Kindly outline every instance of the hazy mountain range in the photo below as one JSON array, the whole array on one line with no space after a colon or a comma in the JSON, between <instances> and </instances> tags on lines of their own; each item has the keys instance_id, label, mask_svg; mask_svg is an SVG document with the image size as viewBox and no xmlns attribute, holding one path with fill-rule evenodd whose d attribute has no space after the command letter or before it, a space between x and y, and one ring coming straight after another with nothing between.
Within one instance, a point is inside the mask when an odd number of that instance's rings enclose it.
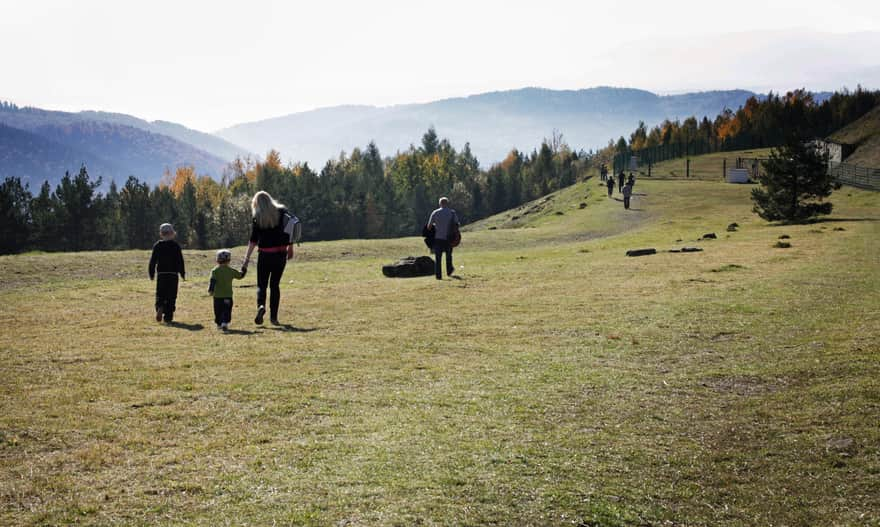
<instances>
[{"instance_id":1,"label":"hazy mountain range","mask_svg":"<svg viewBox=\"0 0 880 527\"><path fill-rule=\"evenodd\" d=\"M270 149L279 150L285 160L307 161L318 170L329 159L374 141L386 157L417 143L430 126L460 149L467 141L484 168L502 159L513 147L529 152L557 130L573 148L593 149L606 145L610 139L628 135L642 119L649 127L666 119L707 116L712 119L725 108L735 109L754 93L744 90L712 91L663 96L637 89L603 87L572 91L531 88L446 99L427 103L384 107L362 106L337 106L233 126L210 135L167 121L150 122L124 114L89 111L74 113L28 108L0 107L0 177L18 176L35 188L45 180L56 183L66 171L76 172L83 163L93 176L122 184L130 174L152 184L158 182L165 169L187 164L195 166L198 173L219 177L228 163L237 156L263 155Z\"/></svg>"},{"instance_id":2,"label":"hazy mountain range","mask_svg":"<svg viewBox=\"0 0 880 527\"><path fill-rule=\"evenodd\" d=\"M105 183L114 180L121 185L130 174L155 184L167 168L173 170L180 165L194 165L199 173L219 177L230 160L239 155L248 155L245 150L213 135L189 129L181 125L162 121L148 122L128 115L102 112L84 112L74 113L44 110L36 108L13 108L0 106L0 178L17 176L35 188L45 180L55 183L68 171L75 173L84 163L93 178L102 177Z\"/></svg>"},{"instance_id":3,"label":"hazy mountain range","mask_svg":"<svg viewBox=\"0 0 880 527\"><path fill-rule=\"evenodd\" d=\"M664 96L637 89L599 87L584 90L566 91L531 88L446 99L428 103L384 107L362 106L340 106L299 113L235 126L218 131L216 135L253 151L264 153L270 148L278 149L285 159L305 160L320 168L326 160L357 147L363 148L373 139L383 155L391 155L419 141L429 126L434 126L441 137L447 138L460 149L467 141L483 166L502 160L513 147L530 152L557 129L572 147L589 149L604 146L610 139L629 134L641 119L651 126L667 118L685 118L692 115L714 117L725 108L735 109L754 93L745 90L713 91Z\"/></svg>"}]
</instances>

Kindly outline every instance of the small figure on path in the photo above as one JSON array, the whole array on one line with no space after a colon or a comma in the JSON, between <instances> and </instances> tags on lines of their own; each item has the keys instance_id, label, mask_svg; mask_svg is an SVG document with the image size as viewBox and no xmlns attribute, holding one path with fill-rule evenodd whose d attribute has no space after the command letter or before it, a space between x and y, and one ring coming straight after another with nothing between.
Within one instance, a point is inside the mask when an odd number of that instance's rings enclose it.
<instances>
[{"instance_id":1,"label":"small figure on path","mask_svg":"<svg viewBox=\"0 0 880 527\"><path fill-rule=\"evenodd\" d=\"M628 183L624 186L622 191L623 195L624 205L625 209L630 209L630 201L632 193L632 185Z\"/></svg>"},{"instance_id":2,"label":"small figure on path","mask_svg":"<svg viewBox=\"0 0 880 527\"><path fill-rule=\"evenodd\" d=\"M623 192L622 191L625 184L625 174L622 169L618 174L618 178L619 192Z\"/></svg>"},{"instance_id":3,"label":"small figure on path","mask_svg":"<svg viewBox=\"0 0 880 527\"><path fill-rule=\"evenodd\" d=\"M603 163L600 168L600 181L606 181L608 175L608 171L607 166Z\"/></svg>"},{"instance_id":4,"label":"small figure on path","mask_svg":"<svg viewBox=\"0 0 880 527\"><path fill-rule=\"evenodd\" d=\"M614 187L615 185L614 178L613 177L607 179L606 183L608 195L610 197L612 196Z\"/></svg>"},{"instance_id":5,"label":"small figure on path","mask_svg":"<svg viewBox=\"0 0 880 527\"><path fill-rule=\"evenodd\" d=\"M634 174L630 173L627 183L630 187L634 187L635 183L635 178Z\"/></svg>"},{"instance_id":6,"label":"small figure on path","mask_svg":"<svg viewBox=\"0 0 880 527\"><path fill-rule=\"evenodd\" d=\"M270 322L278 326L278 315L280 303L280 283L287 261L295 257L291 236L285 229L286 223L292 219L286 208L265 191L259 191L254 196L251 203L253 222L251 235L242 270L247 269L253 249L258 247L257 278L257 313L254 320L255 324L262 325L266 309L267 287L269 291L269 300Z\"/></svg>"},{"instance_id":7,"label":"small figure on path","mask_svg":"<svg viewBox=\"0 0 880 527\"><path fill-rule=\"evenodd\" d=\"M242 279L246 274L247 268L243 267L241 271L232 268L229 264L231 260L231 254L229 250L224 249L217 252L216 259L217 266L212 269L208 291L213 297L213 305L216 325L219 330L227 331L231 322L233 303L233 288L232 283L233 279Z\"/></svg>"},{"instance_id":8,"label":"small figure on path","mask_svg":"<svg viewBox=\"0 0 880 527\"><path fill-rule=\"evenodd\" d=\"M459 221L456 212L450 208L448 198L442 196L439 200L439 208L432 212L426 225L429 230L433 228L434 232L433 250L435 255L435 276L438 281L442 279L442 265L441 257L445 251L446 256L446 265L447 275L451 276L454 271L452 256L453 248L451 244L457 234L459 226Z\"/></svg>"},{"instance_id":9,"label":"small figure on path","mask_svg":"<svg viewBox=\"0 0 880 527\"><path fill-rule=\"evenodd\" d=\"M155 299L156 321L161 322L172 323L176 308L176 300L178 292L178 275L185 280L185 267L181 247L175 240L176 233L172 225L164 222L160 227L160 240L154 244L148 267L148 273L151 280L156 279L156 294Z\"/></svg>"}]
</instances>

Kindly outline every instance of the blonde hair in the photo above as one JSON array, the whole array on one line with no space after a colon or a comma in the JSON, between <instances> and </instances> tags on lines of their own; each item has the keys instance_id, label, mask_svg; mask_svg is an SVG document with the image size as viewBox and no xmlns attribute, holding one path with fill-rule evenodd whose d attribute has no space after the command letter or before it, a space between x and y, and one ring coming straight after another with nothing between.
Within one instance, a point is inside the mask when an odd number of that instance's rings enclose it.
<instances>
[{"instance_id":1,"label":"blonde hair","mask_svg":"<svg viewBox=\"0 0 880 527\"><path fill-rule=\"evenodd\" d=\"M284 206L272 198L271 195L264 191L259 191L254 195L251 205L253 218L260 229L270 229L276 227L280 221L280 216L279 212Z\"/></svg>"}]
</instances>

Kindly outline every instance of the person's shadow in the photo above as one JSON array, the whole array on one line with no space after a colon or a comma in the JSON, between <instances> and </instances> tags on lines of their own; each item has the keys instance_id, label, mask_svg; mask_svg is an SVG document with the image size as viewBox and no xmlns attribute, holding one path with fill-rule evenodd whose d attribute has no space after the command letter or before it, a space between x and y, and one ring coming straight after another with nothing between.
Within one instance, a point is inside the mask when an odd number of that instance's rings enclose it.
<instances>
[{"instance_id":1,"label":"person's shadow","mask_svg":"<svg viewBox=\"0 0 880 527\"><path fill-rule=\"evenodd\" d=\"M199 331L204 329L204 326L201 324L190 324L179 322L174 321L167 324L168 326L180 329L191 331Z\"/></svg>"},{"instance_id":2,"label":"person's shadow","mask_svg":"<svg viewBox=\"0 0 880 527\"><path fill-rule=\"evenodd\" d=\"M253 335L258 333L256 331L232 329L228 329L222 332L225 334L238 335Z\"/></svg>"},{"instance_id":3,"label":"person's shadow","mask_svg":"<svg viewBox=\"0 0 880 527\"><path fill-rule=\"evenodd\" d=\"M269 326L268 329L277 331L290 332L309 333L317 330L319 328L299 328L294 326L290 324L279 324L277 325Z\"/></svg>"}]
</instances>

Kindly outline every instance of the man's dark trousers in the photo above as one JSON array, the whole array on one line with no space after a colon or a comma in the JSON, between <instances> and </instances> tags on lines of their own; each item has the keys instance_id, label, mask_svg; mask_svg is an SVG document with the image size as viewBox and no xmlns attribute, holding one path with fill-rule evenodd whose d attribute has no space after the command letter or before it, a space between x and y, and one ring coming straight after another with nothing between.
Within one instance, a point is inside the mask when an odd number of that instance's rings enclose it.
<instances>
[{"instance_id":1,"label":"man's dark trousers","mask_svg":"<svg viewBox=\"0 0 880 527\"><path fill-rule=\"evenodd\" d=\"M435 239L434 241L433 248L435 256L435 275L437 279L442 279L442 262L441 258L443 253L446 252L446 264L447 274L451 275L453 271L452 256L452 248L450 245L448 240Z\"/></svg>"}]
</instances>

